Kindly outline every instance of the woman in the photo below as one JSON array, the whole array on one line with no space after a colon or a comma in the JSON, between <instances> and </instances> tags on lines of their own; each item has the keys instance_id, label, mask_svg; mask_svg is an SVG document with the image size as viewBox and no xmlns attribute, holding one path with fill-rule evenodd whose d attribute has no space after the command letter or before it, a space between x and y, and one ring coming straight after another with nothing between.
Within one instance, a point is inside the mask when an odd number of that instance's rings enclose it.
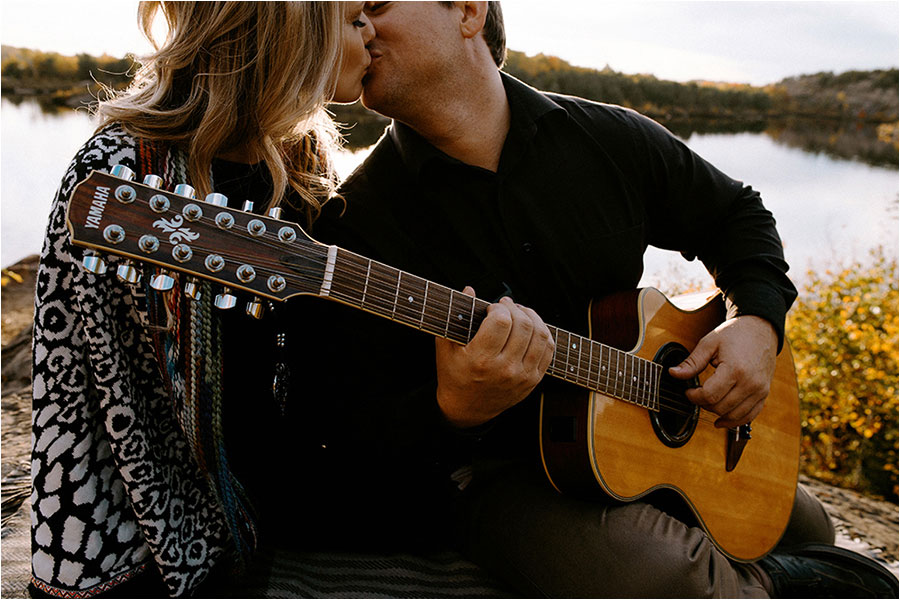
<instances>
[{"instance_id":1,"label":"woman","mask_svg":"<svg viewBox=\"0 0 900 600\"><path fill-rule=\"evenodd\" d=\"M212 293L203 293L198 301L187 301L177 280L173 291L161 294L148 286L148 271L140 283L127 285L113 276L122 262L110 257L105 275L81 269L83 252L70 244L65 226L65 207L72 188L94 169L109 171L116 163L134 170L138 182L148 173L161 176L167 189L188 182L202 199L210 191L232 190L231 207L253 197L258 212L281 205L290 217L310 224L334 192L336 179L329 158L340 136L324 110L325 101L352 102L358 98L369 59L365 46L374 34L360 3L141 2L138 20L149 39L155 15L163 13L169 32L142 67L128 91L99 105L102 126L76 155L64 177L52 209L38 277L34 340L32 594L86 597L109 591L117 595L187 595L212 578L210 574L248 556L255 544L255 528L243 490L229 470L221 435L223 330L228 328L210 306Z\"/></svg>"}]
</instances>

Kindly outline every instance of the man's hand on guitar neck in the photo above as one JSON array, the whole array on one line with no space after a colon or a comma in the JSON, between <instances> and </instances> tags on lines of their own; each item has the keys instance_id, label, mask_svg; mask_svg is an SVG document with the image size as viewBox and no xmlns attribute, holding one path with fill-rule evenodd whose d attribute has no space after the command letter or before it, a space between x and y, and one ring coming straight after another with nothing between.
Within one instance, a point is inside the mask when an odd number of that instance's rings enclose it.
<instances>
[{"instance_id":1,"label":"man's hand on guitar neck","mask_svg":"<svg viewBox=\"0 0 900 600\"><path fill-rule=\"evenodd\" d=\"M489 306L487 316L470 342L464 346L440 338L436 339L437 401L445 417L457 427L472 427L486 422L524 399L542 379L552 359L555 346L549 330L542 320L533 310L516 304L507 296L498 302ZM466 286L464 293L474 297L474 289Z\"/></svg>"},{"instance_id":2,"label":"man's hand on guitar neck","mask_svg":"<svg viewBox=\"0 0 900 600\"><path fill-rule=\"evenodd\" d=\"M734 427L748 423L754 419L762 409L774 374L777 350L777 336L774 329L768 321L752 315L744 315L727 320L700 340L691 354L679 365L670 369L670 374L677 379L689 379L698 375L709 365L715 366L715 372L700 387L687 390L686 395L690 401L719 415L716 427Z\"/></svg>"}]
</instances>

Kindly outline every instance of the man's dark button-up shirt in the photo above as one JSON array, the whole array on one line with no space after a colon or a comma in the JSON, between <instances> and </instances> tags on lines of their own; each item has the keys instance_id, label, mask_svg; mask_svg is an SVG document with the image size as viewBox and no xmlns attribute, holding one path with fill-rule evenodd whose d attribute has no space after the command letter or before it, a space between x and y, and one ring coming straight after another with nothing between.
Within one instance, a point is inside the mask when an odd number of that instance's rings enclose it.
<instances>
[{"instance_id":1,"label":"man's dark button-up shirt","mask_svg":"<svg viewBox=\"0 0 900 600\"><path fill-rule=\"evenodd\" d=\"M649 244L701 259L734 305L733 314L758 314L771 322L782 337L785 312L795 296L772 218L756 192L719 172L657 124L628 109L537 91L503 74L512 118L496 173L468 165L440 152L407 126L395 122L341 190L348 204L341 218L326 214L314 227L315 237L458 290L472 284L480 298L492 301L506 294L537 311L547 323L586 334L588 302L612 292L634 289L642 275L642 255ZM318 426L307 416L304 421L326 450L318 458L323 474L346 457L359 456L360 472L375 468L380 481L406 480L405 498L421 498L446 491L447 474L468 458L467 452L527 457L537 450L537 398L527 399L478 431L458 433L444 422L437 406L433 339L429 335L347 307L316 302L303 315L305 334L316 341L312 355L323 383L321 395L314 390L315 382L303 388L306 403L317 403ZM313 319L322 331L314 335L308 327ZM438 505L422 501L419 508Z\"/></svg>"},{"instance_id":2,"label":"man's dark button-up shirt","mask_svg":"<svg viewBox=\"0 0 900 600\"><path fill-rule=\"evenodd\" d=\"M481 298L491 300L509 290L516 301L534 308L548 323L578 330L584 329L588 302L611 292L635 288L642 274L642 255L649 244L701 259L734 306L733 314L756 314L771 322L782 340L784 316L795 296L771 213L764 208L757 192L722 174L658 124L628 109L539 92L503 74L511 111L511 124L496 173L461 163L437 150L407 126L395 122L367 160L342 188L348 203L338 239L391 264L458 289L471 284Z\"/></svg>"}]
</instances>

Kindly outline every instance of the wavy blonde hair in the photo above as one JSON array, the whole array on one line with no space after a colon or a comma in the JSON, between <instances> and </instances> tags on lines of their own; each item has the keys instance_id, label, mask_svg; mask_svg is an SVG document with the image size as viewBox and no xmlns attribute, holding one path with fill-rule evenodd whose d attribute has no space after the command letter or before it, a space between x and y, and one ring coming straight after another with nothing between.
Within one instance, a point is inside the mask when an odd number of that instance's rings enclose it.
<instances>
[{"instance_id":1,"label":"wavy blonde hair","mask_svg":"<svg viewBox=\"0 0 900 600\"><path fill-rule=\"evenodd\" d=\"M187 151L189 180L203 198L210 190L210 170L213 157L234 151L265 161L275 187L268 207L281 205L289 186L297 191L307 206L297 207L313 220L324 203L334 194L337 181L329 156L341 139L323 105L334 94L341 57L341 33L343 10L337 2L141 2L137 13L141 28L156 50L143 60L130 88L100 103L98 110L103 126L117 121L132 135L176 144ZM169 29L162 44L155 41L151 29L159 10L165 18Z\"/></svg>"}]
</instances>

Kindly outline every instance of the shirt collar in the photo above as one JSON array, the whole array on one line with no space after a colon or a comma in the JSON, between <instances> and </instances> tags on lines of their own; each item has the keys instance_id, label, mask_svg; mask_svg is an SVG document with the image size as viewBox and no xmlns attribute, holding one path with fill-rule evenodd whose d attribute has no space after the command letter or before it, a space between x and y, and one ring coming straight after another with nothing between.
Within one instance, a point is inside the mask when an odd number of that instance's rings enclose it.
<instances>
[{"instance_id":1,"label":"shirt collar","mask_svg":"<svg viewBox=\"0 0 900 600\"><path fill-rule=\"evenodd\" d=\"M564 108L542 93L508 74L501 71L500 73L510 107L511 117L509 138L526 135L530 138L537 129L537 122L549 113L559 111L566 112ZM412 128L394 119L387 133L397 149L404 164L410 172L418 175L424 166L433 160L440 160L455 164L463 164L439 150L429 143Z\"/></svg>"}]
</instances>

